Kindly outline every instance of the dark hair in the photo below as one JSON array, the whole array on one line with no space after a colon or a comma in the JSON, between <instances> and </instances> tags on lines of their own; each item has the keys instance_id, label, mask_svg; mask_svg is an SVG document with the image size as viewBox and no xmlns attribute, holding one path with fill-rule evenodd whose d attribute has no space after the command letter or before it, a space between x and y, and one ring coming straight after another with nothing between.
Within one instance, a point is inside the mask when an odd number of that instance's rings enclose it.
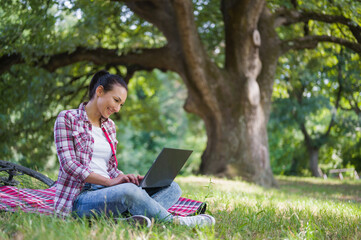
<instances>
[{"instance_id":1,"label":"dark hair","mask_svg":"<svg viewBox=\"0 0 361 240\"><path fill-rule=\"evenodd\" d=\"M111 74L105 70L98 71L100 72L95 73L90 83L89 88L89 99L92 99L95 93L98 86L103 86L105 92L111 91L113 89L113 85L115 84L119 84L125 88L128 92L128 88L126 83L122 77L118 75L115 75Z\"/></svg>"}]
</instances>

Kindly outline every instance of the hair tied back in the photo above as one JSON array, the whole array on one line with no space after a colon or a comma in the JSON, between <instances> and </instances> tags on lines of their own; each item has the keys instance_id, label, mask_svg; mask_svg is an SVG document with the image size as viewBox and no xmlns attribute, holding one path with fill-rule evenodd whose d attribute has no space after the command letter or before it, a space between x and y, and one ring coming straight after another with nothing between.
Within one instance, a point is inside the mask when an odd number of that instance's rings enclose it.
<instances>
[{"instance_id":1,"label":"hair tied back","mask_svg":"<svg viewBox=\"0 0 361 240\"><path fill-rule=\"evenodd\" d=\"M109 72L105 70L101 70L94 74L94 75L91 80L89 87L89 99L92 99L98 86L102 85L104 89L105 92L112 90L114 84L118 83L122 86L127 90L128 90L127 85L123 78L117 75L110 74Z\"/></svg>"}]
</instances>

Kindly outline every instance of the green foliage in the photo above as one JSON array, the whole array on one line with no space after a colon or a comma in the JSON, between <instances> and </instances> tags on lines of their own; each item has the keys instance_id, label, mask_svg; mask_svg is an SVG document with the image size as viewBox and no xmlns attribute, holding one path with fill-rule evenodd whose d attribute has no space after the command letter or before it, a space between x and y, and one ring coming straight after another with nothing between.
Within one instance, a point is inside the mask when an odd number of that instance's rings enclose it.
<instances>
[{"instance_id":1,"label":"green foliage","mask_svg":"<svg viewBox=\"0 0 361 240\"><path fill-rule=\"evenodd\" d=\"M0 24L1 33L0 42L1 46L0 51L1 56L6 54L15 53L21 53L28 60L31 58L44 55L44 53L49 53L54 47L50 40L55 38L53 28L56 22L56 18L48 13L54 5L54 1L18 1L6 0L0 2L0 16L2 20Z\"/></svg>"},{"instance_id":2,"label":"green foliage","mask_svg":"<svg viewBox=\"0 0 361 240\"><path fill-rule=\"evenodd\" d=\"M283 175L300 175L305 166L307 166L307 158L305 158L305 152L306 150L303 144L303 138L302 134L295 125L290 125L282 119L278 118L271 114L271 118L268 125L269 139L269 145L270 159L272 170L274 174Z\"/></svg>"},{"instance_id":3,"label":"green foliage","mask_svg":"<svg viewBox=\"0 0 361 240\"><path fill-rule=\"evenodd\" d=\"M2 75L0 85L2 100L0 104L1 108L0 116L2 120L0 124L0 139L1 159L20 163L22 165L42 169L53 158L49 158L53 153L54 144L53 137L53 127L57 114L64 109L77 107L80 102L84 99L86 92L86 86L89 76L89 72L93 73L91 67L85 67L81 64L77 64L72 67L65 68L55 73L50 73L44 70L30 67L26 65L21 65L13 66L11 70L7 73Z\"/></svg>"},{"instance_id":4,"label":"green foliage","mask_svg":"<svg viewBox=\"0 0 361 240\"><path fill-rule=\"evenodd\" d=\"M361 170L361 139L360 128L358 127L355 132L351 137L351 141L342 144L342 154L341 156L344 161L345 164L350 164L355 167L356 170L359 171Z\"/></svg>"},{"instance_id":5,"label":"green foliage","mask_svg":"<svg viewBox=\"0 0 361 240\"><path fill-rule=\"evenodd\" d=\"M121 2L95 0L90 3L86 0L57 1L51 0L32 0L26 1L4 0L0 2L0 56L15 53L25 57L25 64L14 66L0 77L1 102L0 107L0 158L39 168L52 167L57 160L54 153L52 128L57 114L64 109L77 108L79 103L86 100L86 89L90 78L97 70L106 68L115 73L127 74L125 68L116 66L96 66L86 63L77 63L50 73L33 66L49 61L48 56L65 51L72 52L79 46L92 49L99 47L116 49L119 54L143 48L162 47L167 41L155 26L138 17ZM320 162L326 166L342 167L349 163L361 170L359 166L360 153L356 151L361 140L359 135L360 117L352 112L360 101L361 85L359 79L361 66L359 56L334 44L321 44L317 51L293 52L280 58L278 73L274 89L272 113L269 128L270 154L272 167L276 173L285 174L302 173L307 161L301 133L298 128L300 122L305 122L316 146L321 146ZM206 143L206 135L201 119L183 112L182 107L187 92L176 75L156 71L149 74L139 73L130 81L130 94L125 108L116 118L118 129L120 165L127 172L144 172L163 146L194 149L193 153L183 173L195 172ZM209 56L222 68L224 58L224 27L219 0L193 0L194 16L200 37ZM293 3L297 3L297 9L344 16L360 24L361 9L358 1L344 0L301 1L269 0L266 4L273 12L280 7L295 8ZM286 27L276 29L281 40L307 35L304 27L309 29L308 34L322 34L354 40L349 30L340 24L325 24L315 20ZM326 139L321 137L333 115L335 122L330 138ZM339 109L335 112L337 90L342 86L343 90ZM338 63L342 63L342 78L344 82L338 83ZM302 97L302 104L295 99L297 94Z\"/></svg>"},{"instance_id":6,"label":"green foliage","mask_svg":"<svg viewBox=\"0 0 361 240\"><path fill-rule=\"evenodd\" d=\"M77 108L80 102L86 101L87 86L96 69L84 64L78 64L71 67L64 68L51 75L45 71L36 72L33 68L15 68L9 73L2 76L4 80L0 83L3 90L0 116L5 121L1 121L1 139L2 159L20 163L25 166L41 168L52 167L57 161L54 152L53 134L52 130L57 114L64 109ZM198 118L186 114L182 109L186 94L186 90L178 76L174 74L156 71L152 73L141 72L137 74L129 85L129 97L122 111L115 118L118 129L118 138L119 142L118 149L119 166L124 172L144 174L163 147L185 148L195 150L182 172L185 173L197 172L200 161L200 156L205 147L205 132L202 122Z\"/></svg>"},{"instance_id":7,"label":"green foliage","mask_svg":"<svg viewBox=\"0 0 361 240\"><path fill-rule=\"evenodd\" d=\"M358 167L357 148L349 148L359 141L356 133L360 119L352 108L358 105L361 100L359 96L360 88L359 80L360 72L360 63L358 56L342 48L325 45L317 50L307 50L302 53L296 53L292 52L280 58L278 72L273 99L273 104L271 118L269 125L270 145L270 153L272 166L276 173L302 173L307 166L306 156L307 152L301 141L302 141L300 125L304 124L315 148L320 148L319 160L321 168L325 170L332 168L341 168L352 162ZM333 123L330 135L325 135L332 118ZM279 150L280 146L284 150Z\"/></svg>"},{"instance_id":8,"label":"green foliage","mask_svg":"<svg viewBox=\"0 0 361 240\"><path fill-rule=\"evenodd\" d=\"M307 12L314 12L338 16L343 16L350 19L354 22L360 25L360 15L361 17L360 4L358 1L348 0L334 0L330 1L326 0L318 1L307 1L299 0L295 1L275 0L268 0L267 4L271 11L275 11L280 8L295 9ZM290 39L306 35L305 26L308 30L307 35L332 35L333 36L347 39L351 41L356 41L350 31L346 26L336 23L332 24L311 20L304 23L300 23L290 26L282 26L277 29L279 35L281 39Z\"/></svg>"},{"instance_id":9,"label":"green foliage","mask_svg":"<svg viewBox=\"0 0 361 240\"><path fill-rule=\"evenodd\" d=\"M186 90L178 76L171 73L162 73L158 70L151 73L141 72L134 77L129 85L129 93L127 101L120 114L120 121L117 121L119 146L118 150L121 156L119 161L120 167L124 172L145 174L160 151L164 147L182 148L194 150L193 153L180 174L187 174L197 171L200 161L200 156L205 147L205 131L202 122L197 118L186 113L181 109L186 97Z\"/></svg>"},{"instance_id":10,"label":"green foliage","mask_svg":"<svg viewBox=\"0 0 361 240\"><path fill-rule=\"evenodd\" d=\"M41 166L45 163L47 159L42 157L43 154L49 151L52 145L48 144L41 145L40 142L50 142L49 134L46 134L47 129L51 128L50 121L51 119L47 117L48 102L44 101L47 97L49 93L44 91L52 87L52 82L47 81L49 74L43 71L37 72L33 69L26 66L15 66L12 71L2 76L2 80L0 84L2 98L0 115L2 120L1 123L1 141L0 146L3 151L2 157L6 160L10 158L15 159L22 164L29 166L32 159L38 159L32 163L36 166ZM30 81L25 77L26 73L30 73L29 77Z\"/></svg>"},{"instance_id":11,"label":"green foliage","mask_svg":"<svg viewBox=\"0 0 361 240\"><path fill-rule=\"evenodd\" d=\"M0 23L0 28L2 32L0 40L1 45L0 56L13 53L21 53L27 61L47 62L47 58L38 57L65 51L73 52L76 46L85 46L89 48L104 47L115 48L124 53L139 48L164 46L165 39L156 28L132 13L124 4L99 1L93 1L91 5L86 1L0 1L0 16L5 20ZM98 70L105 67L99 67L95 68L92 64L78 63L57 70L51 73L24 65L17 65L1 76L0 88L2 95L0 118L1 119L0 138L1 159L16 162L26 166L41 168L54 166L55 159L52 128L57 114L62 110L66 109L77 108L80 102L87 100L86 91L91 76ZM135 88L130 90L138 96L129 96L130 115L120 122L120 132L128 131L128 141L133 141L135 148L130 149L129 156L141 149L141 156L136 163L129 157L129 161L136 167L125 169L131 171L140 166L140 161L144 160L142 154L147 156L143 167L139 171L143 172L147 164L167 141L167 137L173 137L172 146L184 147L196 145L194 157L199 162L200 153L204 148L204 139L195 137L187 131L188 118L193 119L194 124L199 125L199 120L186 116L181 108L184 99L173 98L173 101L166 101L167 107L162 109L164 100L161 95L165 92L170 94L167 83L162 89L161 93L155 94L162 85L160 81L153 83L143 81L150 76L153 81L155 76L151 74L143 74L135 80ZM186 138L184 142L194 139L188 145L177 144L176 136ZM189 163L193 167L187 168L189 172L196 169L195 163ZM201 126L197 136L205 132ZM163 83L169 80L163 77ZM177 85L181 87L178 78ZM115 69L110 66L111 72ZM182 125L180 130L177 124ZM170 100L168 95L165 100Z\"/></svg>"},{"instance_id":12,"label":"green foliage","mask_svg":"<svg viewBox=\"0 0 361 240\"><path fill-rule=\"evenodd\" d=\"M206 50L211 58L218 66L223 67L224 59L225 44L224 39L224 24L222 15L220 9L220 2L216 0L194 0L194 15L198 28L198 32L204 45Z\"/></svg>"},{"instance_id":13,"label":"green foliage","mask_svg":"<svg viewBox=\"0 0 361 240\"><path fill-rule=\"evenodd\" d=\"M350 150L358 138L352 137L356 127L359 126L358 117L353 113L348 112L352 107L352 103L357 106L360 101L359 95L360 89L359 85L360 67L359 56L338 45L328 43L318 44L317 50L307 50L300 52L292 52L280 57L278 70L274 88L272 113L269 128L271 162L277 162L277 166L272 165L276 172L283 172L282 170L275 170L282 166L286 168L285 173L294 171L296 164L298 173L302 173L307 166L307 151L301 143L299 138L300 134L299 126L303 123L311 137L313 146L320 149L319 160L323 169L344 167L350 161L352 154L345 154L346 149ZM344 16L360 24L360 10L359 3L352 1L294 1L272 0L266 2L272 12L282 7L300 10L307 12L318 12L326 14ZM330 24L317 21L309 21L290 26L282 26L277 29L278 35L281 39L291 39L308 35L330 35L355 41L349 29L341 24ZM324 136L332 117L334 122L329 136ZM284 150L276 150L271 147L276 146L286 141L282 146ZM338 105L336 106L338 91L342 91ZM299 133L291 136L294 131ZM281 136L277 140L276 136Z\"/></svg>"},{"instance_id":14,"label":"green foliage","mask_svg":"<svg viewBox=\"0 0 361 240\"><path fill-rule=\"evenodd\" d=\"M133 14L124 4L97 0L89 4L89 1L82 0L76 1L17 1L5 0L0 3L0 16L2 20L0 24L1 33L0 42L1 46L0 51L0 56L12 53L20 53L28 62L33 61L46 62L48 58L38 57L66 51L73 52L77 46L83 46L88 48L105 47L119 49L120 53L144 47L157 47L165 45L165 39L156 28Z\"/></svg>"}]
</instances>

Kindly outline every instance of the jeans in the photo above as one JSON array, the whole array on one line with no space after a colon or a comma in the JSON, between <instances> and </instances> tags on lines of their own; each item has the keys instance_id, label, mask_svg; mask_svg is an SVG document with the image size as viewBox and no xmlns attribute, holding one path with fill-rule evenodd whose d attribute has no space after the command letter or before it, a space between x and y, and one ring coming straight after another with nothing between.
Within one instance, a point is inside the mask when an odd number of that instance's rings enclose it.
<instances>
[{"instance_id":1,"label":"jeans","mask_svg":"<svg viewBox=\"0 0 361 240\"><path fill-rule=\"evenodd\" d=\"M102 214L111 215L118 218L123 212L128 212L132 215L144 215L150 218L161 221L172 221L172 215L166 210L176 203L181 195L181 190L177 183L173 182L170 186L156 190L149 194L142 188L132 183L125 183L109 187L86 183L83 189L74 202L73 207L73 213L80 217L88 217Z\"/></svg>"}]
</instances>

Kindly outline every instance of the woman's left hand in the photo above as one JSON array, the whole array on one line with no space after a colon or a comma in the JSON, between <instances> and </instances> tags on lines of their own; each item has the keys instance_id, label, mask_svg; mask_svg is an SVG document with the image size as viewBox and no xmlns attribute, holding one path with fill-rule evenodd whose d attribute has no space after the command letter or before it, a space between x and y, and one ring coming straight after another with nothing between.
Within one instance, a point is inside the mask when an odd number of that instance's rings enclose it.
<instances>
[{"instance_id":1,"label":"woman's left hand","mask_svg":"<svg viewBox=\"0 0 361 240\"><path fill-rule=\"evenodd\" d=\"M144 176L142 176L138 175L137 178L139 183L144 179ZM138 185L139 185L140 184L138 184Z\"/></svg>"},{"instance_id":2,"label":"woman's left hand","mask_svg":"<svg viewBox=\"0 0 361 240\"><path fill-rule=\"evenodd\" d=\"M139 176L137 176L138 180L138 181L142 181L144 178L144 176L137 175Z\"/></svg>"},{"instance_id":3,"label":"woman's left hand","mask_svg":"<svg viewBox=\"0 0 361 240\"><path fill-rule=\"evenodd\" d=\"M139 182L138 177L133 174L126 174L126 175L128 178L130 183L134 183L135 185L139 185Z\"/></svg>"},{"instance_id":4,"label":"woman's left hand","mask_svg":"<svg viewBox=\"0 0 361 240\"><path fill-rule=\"evenodd\" d=\"M136 176L133 174L120 174L115 178L111 179L107 179L108 181L107 185L105 186L112 186L124 183L132 183L138 186L141 180L143 180L144 176Z\"/></svg>"},{"instance_id":5,"label":"woman's left hand","mask_svg":"<svg viewBox=\"0 0 361 240\"><path fill-rule=\"evenodd\" d=\"M136 176L133 174L125 174L124 176L127 178L124 178L129 180L126 182L132 183L136 185L140 185L139 184L144 178L144 176L139 176L141 175Z\"/></svg>"}]
</instances>

